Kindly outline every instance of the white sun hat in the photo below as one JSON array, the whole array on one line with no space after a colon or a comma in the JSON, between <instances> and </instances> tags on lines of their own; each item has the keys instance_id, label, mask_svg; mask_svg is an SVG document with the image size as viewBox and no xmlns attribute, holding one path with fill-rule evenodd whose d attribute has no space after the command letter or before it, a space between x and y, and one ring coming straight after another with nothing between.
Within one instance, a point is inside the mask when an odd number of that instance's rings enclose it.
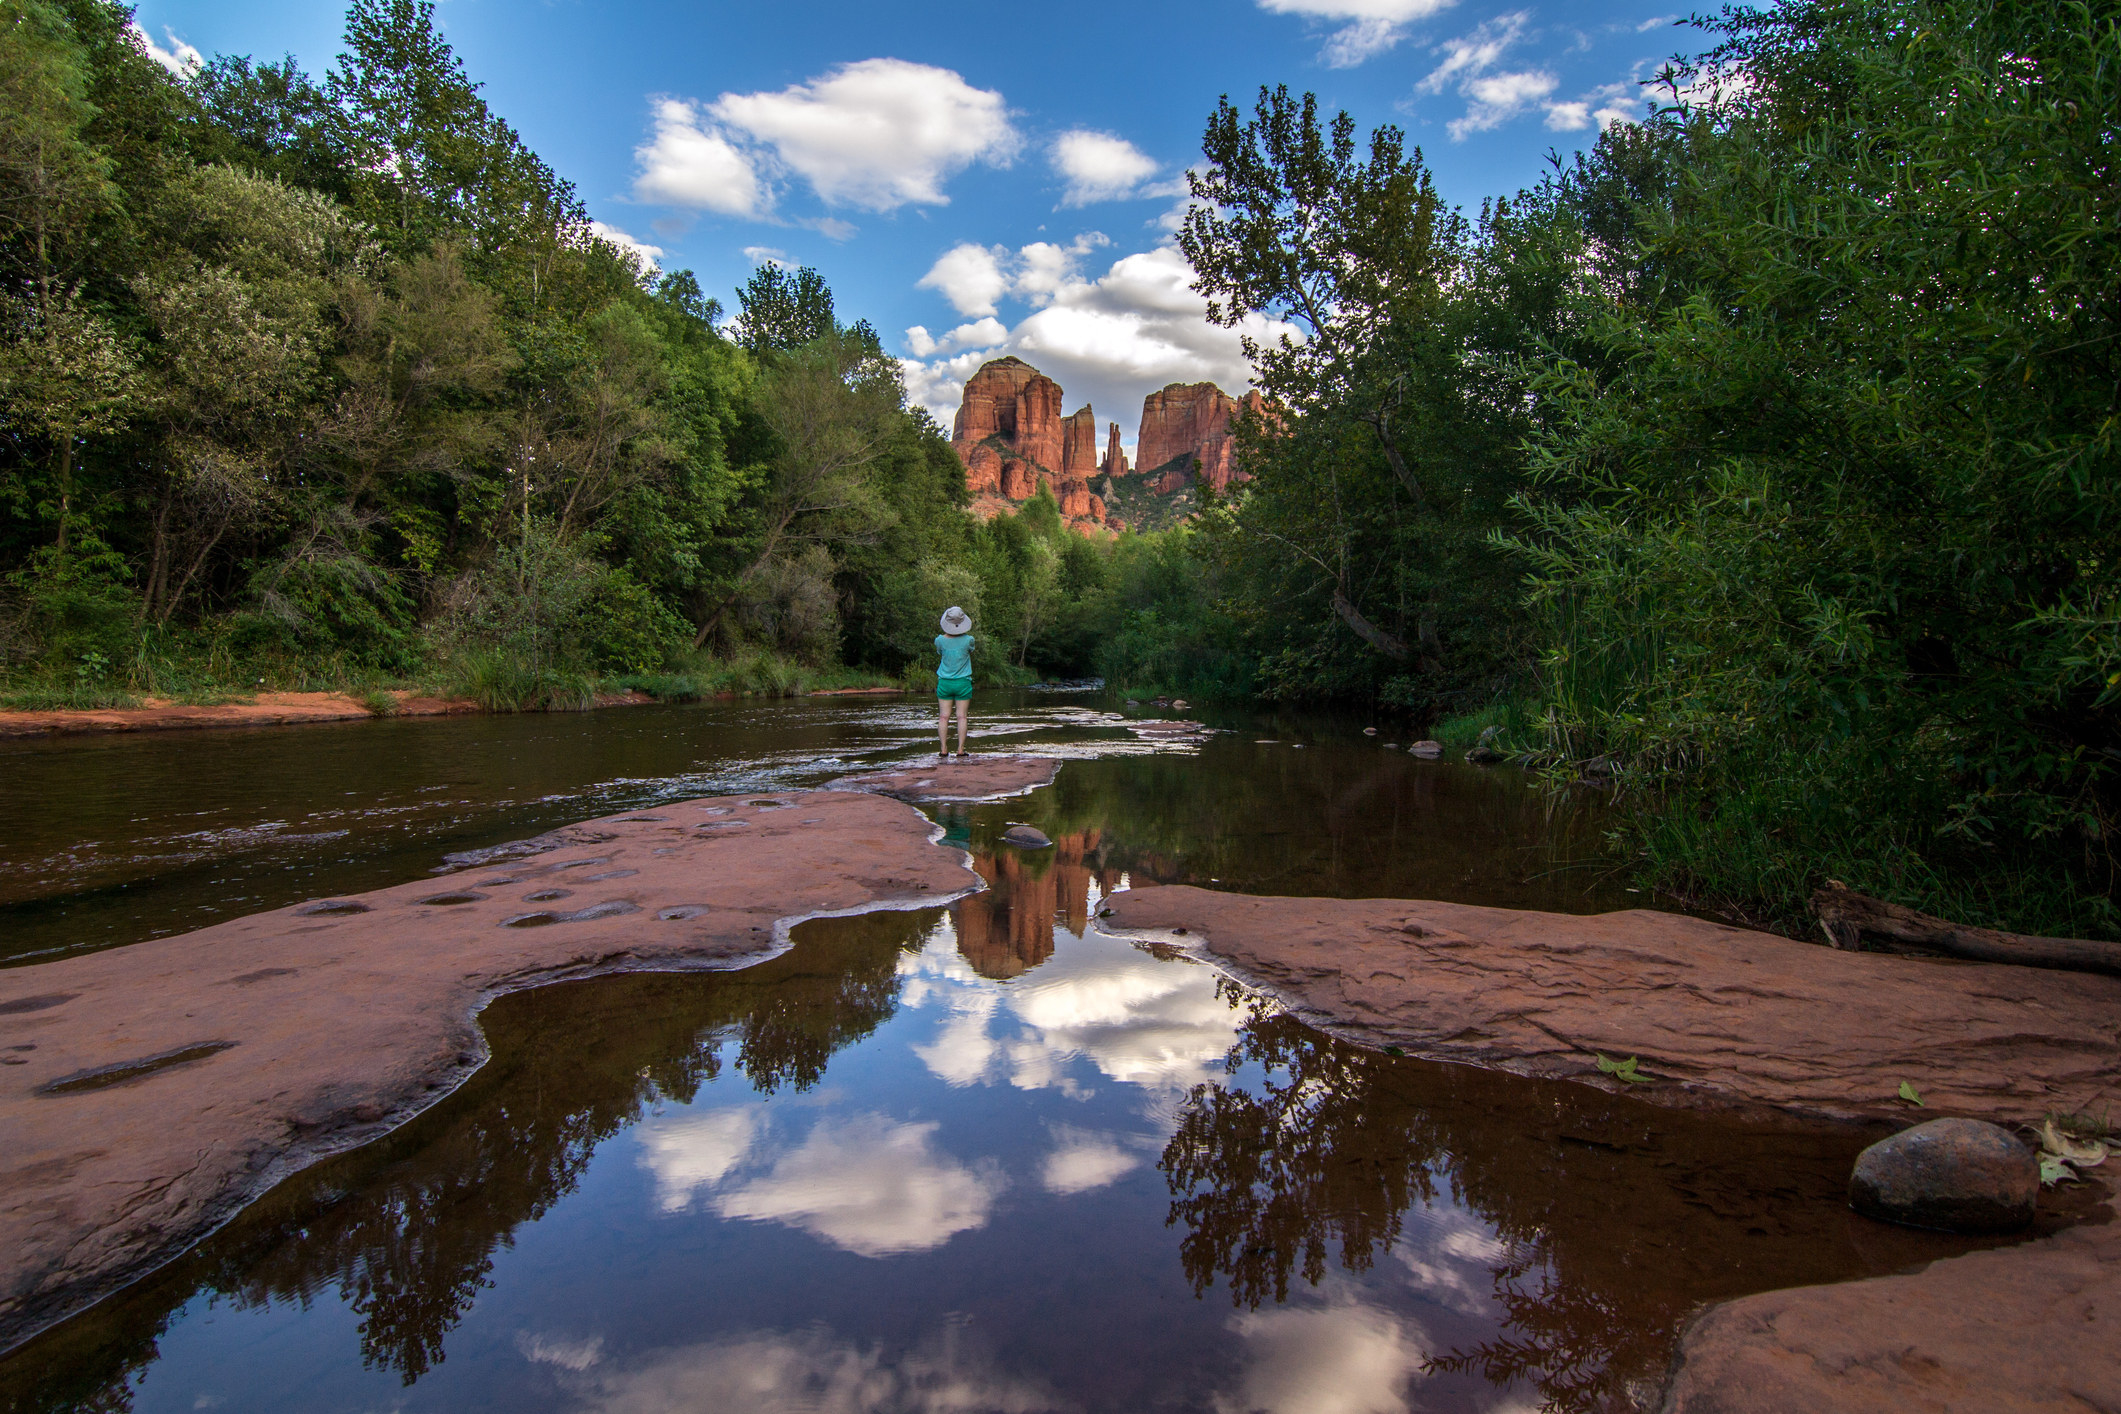
<instances>
[{"instance_id":1,"label":"white sun hat","mask_svg":"<svg viewBox=\"0 0 2121 1414\"><path fill-rule=\"evenodd\" d=\"M952 635L962 635L972 628L972 620L961 607L953 605L941 617L940 624L945 633Z\"/></svg>"}]
</instances>

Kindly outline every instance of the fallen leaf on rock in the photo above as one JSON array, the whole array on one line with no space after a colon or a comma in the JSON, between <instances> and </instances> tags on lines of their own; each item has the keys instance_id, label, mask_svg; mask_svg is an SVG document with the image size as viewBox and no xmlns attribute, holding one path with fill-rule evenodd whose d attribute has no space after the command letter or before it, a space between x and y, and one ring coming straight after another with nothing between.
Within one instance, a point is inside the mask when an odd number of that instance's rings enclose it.
<instances>
[{"instance_id":1,"label":"fallen leaf on rock","mask_svg":"<svg viewBox=\"0 0 2121 1414\"><path fill-rule=\"evenodd\" d=\"M2108 1155L2108 1144L2098 1139L2080 1139L2065 1132L2057 1124L2053 1116L2048 1116L2036 1129L2042 1150L2056 1159L2079 1168L2093 1167L2103 1162Z\"/></svg>"},{"instance_id":2,"label":"fallen leaf on rock","mask_svg":"<svg viewBox=\"0 0 2121 1414\"><path fill-rule=\"evenodd\" d=\"M1903 1080L1898 1087L1897 1099L1919 1107L1926 1107L1925 1102L1911 1082Z\"/></svg>"},{"instance_id":3,"label":"fallen leaf on rock","mask_svg":"<svg viewBox=\"0 0 2121 1414\"><path fill-rule=\"evenodd\" d=\"M2040 1179L2043 1186L2050 1186L2060 1182L2071 1182L2078 1181L2076 1173L2071 1167L2056 1156L2044 1152L2039 1155Z\"/></svg>"},{"instance_id":4,"label":"fallen leaf on rock","mask_svg":"<svg viewBox=\"0 0 2121 1414\"><path fill-rule=\"evenodd\" d=\"M1653 1077L1637 1072L1638 1058L1632 1056L1622 1061L1614 1061L1602 1054L1596 1054L1597 1070L1626 1083L1650 1083Z\"/></svg>"}]
</instances>

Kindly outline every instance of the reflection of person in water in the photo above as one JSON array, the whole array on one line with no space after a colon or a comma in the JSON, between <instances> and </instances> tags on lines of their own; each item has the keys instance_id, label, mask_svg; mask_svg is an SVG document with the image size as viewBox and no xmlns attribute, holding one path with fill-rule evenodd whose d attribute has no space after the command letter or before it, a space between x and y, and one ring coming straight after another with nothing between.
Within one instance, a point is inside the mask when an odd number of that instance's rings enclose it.
<instances>
[{"instance_id":1,"label":"reflection of person in water","mask_svg":"<svg viewBox=\"0 0 2121 1414\"><path fill-rule=\"evenodd\" d=\"M938 716L938 761L948 760L948 726L953 701L956 706L958 733L958 758L964 757L972 683L971 653L974 645L971 619L961 607L952 605L941 618L943 633L933 640L940 654L937 680Z\"/></svg>"}]
</instances>

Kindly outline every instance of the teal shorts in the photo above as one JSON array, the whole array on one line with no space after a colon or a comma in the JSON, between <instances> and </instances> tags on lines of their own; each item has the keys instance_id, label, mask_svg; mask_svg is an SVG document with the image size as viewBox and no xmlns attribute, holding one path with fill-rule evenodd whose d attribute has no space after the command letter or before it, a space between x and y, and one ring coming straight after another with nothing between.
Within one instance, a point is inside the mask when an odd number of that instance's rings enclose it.
<instances>
[{"instance_id":1,"label":"teal shorts","mask_svg":"<svg viewBox=\"0 0 2121 1414\"><path fill-rule=\"evenodd\" d=\"M939 701L968 701L972 695L973 679L968 676L955 678L947 677L939 677L937 685L937 696Z\"/></svg>"}]
</instances>

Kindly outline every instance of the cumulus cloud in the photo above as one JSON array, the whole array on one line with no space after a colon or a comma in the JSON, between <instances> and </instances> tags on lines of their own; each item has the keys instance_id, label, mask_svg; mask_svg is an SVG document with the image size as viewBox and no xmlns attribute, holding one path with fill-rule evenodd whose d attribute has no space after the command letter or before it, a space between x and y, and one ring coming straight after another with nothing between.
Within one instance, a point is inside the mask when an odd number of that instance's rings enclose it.
<instances>
[{"instance_id":1,"label":"cumulus cloud","mask_svg":"<svg viewBox=\"0 0 2121 1414\"><path fill-rule=\"evenodd\" d=\"M632 252L639 260L644 270L652 272L659 269L664 248L638 240L624 230L593 219L589 225L593 235L625 251Z\"/></svg>"},{"instance_id":2,"label":"cumulus cloud","mask_svg":"<svg viewBox=\"0 0 2121 1414\"><path fill-rule=\"evenodd\" d=\"M1159 164L1121 137L1079 128L1059 135L1048 150L1053 169L1068 181L1062 204L1069 207L1134 196L1157 173Z\"/></svg>"},{"instance_id":3,"label":"cumulus cloud","mask_svg":"<svg viewBox=\"0 0 2121 1414\"><path fill-rule=\"evenodd\" d=\"M752 156L741 150L731 138L709 123L695 104L667 98L656 105L654 138L635 151L639 171L634 187L636 196L645 201L694 208L755 220L769 213L774 199Z\"/></svg>"},{"instance_id":4,"label":"cumulus cloud","mask_svg":"<svg viewBox=\"0 0 2121 1414\"><path fill-rule=\"evenodd\" d=\"M1270 343L1287 327L1254 315L1239 329L1223 329L1207 322L1205 300L1191 288L1195 272L1172 243L1120 257L1096 276L1082 270L1087 254L1106 243L1102 236L1085 236L1063 245L1043 241L1018 249L970 247L982 257L963 256L944 276L933 269L922 284L942 291L965 314L995 310L1003 296L1022 297L1034 309L988 344L966 342L953 350L940 340L925 354L910 339L902 365L910 395L948 427L962 394L963 383L984 361L1012 354L1029 361L1063 386L1071 408L1090 401L1103 421L1117 421L1131 434L1145 394L1172 382L1212 381L1234 395L1250 387L1252 371L1242 352L1240 334ZM994 332L985 324L975 327L981 335Z\"/></svg>"},{"instance_id":5,"label":"cumulus cloud","mask_svg":"<svg viewBox=\"0 0 2121 1414\"><path fill-rule=\"evenodd\" d=\"M1448 86L1465 82L1493 67L1505 51L1522 37L1529 22L1529 11L1514 11L1491 17L1468 34L1436 46L1435 51L1443 59L1418 85L1419 92L1440 93Z\"/></svg>"},{"instance_id":6,"label":"cumulus cloud","mask_svg":"<svg viewBox=\"0 0 2121 1414\"><path fill-rule=\"evenodd\" d=\"M742 248L742 254L755 265L771 264L783 268L794 269L794 264L780 248L760 245L750 245Z\"/></svg>"},{"instance_id":7,"label":"cumulus cloud","mask_svg":"<svg viewBox=\"0 0 2121 1414\"><path fill-rule=\"evenodd\" d=\"M1006 1374L960 1329L952 1329L893 1360L876 1343L841 1339L820 1325L800 1332L759 1331L654 1352L621 1368L603 1370L583 1384L581 1408L587 1414L690 1414L702 1410L812 1411L824 1414L960 1414L975 1410L1001 1414L1043 1414L1068 1408L1035 1382Z\"/></svg>"},{"instance_id":8,"label":"cumulus cloud","mask_svg":"<svg viewBox=\"0 0 2121 1414\"><path fill-rule=\"evenodd\" d=\"M996 318L988 317L960 325L939 336L934 336L922 325L909 326L903 333L907 346L917 358L927 358L942 354L950 354L966 348L991 346L1006 337L1008 329Z\"/></svg>"},{"instance_id":9,"label":"cumulus cloud","mask_svg":"<svg viewBox=\"0 0 2121 1414\"><path fill-rule=\"evenodd\" d=\"M1261 8L1272 13L1301 15L1312 20L1342 25L1328 36L1320 57L1329 67L1353 67L1399 43L1408 24L1449 8L1456 0L1257 0Z\"/></svg>"},{"instance_id":10,"label":"cumulus cloud","mask_svg":"<svg viewBox=\"0 0 2121 1414\"><path fill-rule=\"evenodd\" d=\"M1403 1414L1409 1407L1406 1389L1427 1358L1421 1331L1387 1312L1356 1301L1344 1299L1320 1308L1285 1307L1235 1316L1229 1325L1246 1343L1246 1365L1237 1389L1219 1394L1214 1403L1220 1414Z\"/></svg>"},{"instance_id":11,"label":"cumulus cloud","mask_svg":"<svg viewBox=\"0 0 2121 1414\"><path fill-rule=\"evenodd\" d=\"M636 195L644 200L699 208L751 219L769 218L779 202L774 183L790 175L805 181L825 205L886 212L908 205L947 205L946 179L976 162L1005 167L1022 145L1000 92L975 88L953 71L887 57L845 64L826 74L776 92L723 93L710 104L667 98L656 105L654 138L637 150ZM835 239L846 239L855 229L837 217L805 222Z\"/></svg>"},{"instance_id":12,"label":"cumulus cloud","mask_svg":"<svg viewBox=\"0 0 2121 1414\"><path fill-rule=\"evenodd\" d=\"M1548 103L1546 126L1555 131L1576 131L1595 125L1602 132L1617 123L1637 122L1637 109L1634 105L1635 86L1623 83L1603 85L1581 99Z\"/></svg>"},{"instance_id":13,"label":"cumulus cloud","mask_svg":"<svg viewBox=\"0 0 2121 1414\"><path fill-rule=\"evenodd\" d=\"M1461 140L1470 133L1491 130L1548 98L1558 86L1558 79L1550 72L1535 70L1497 73L1476 78L1466 83L1464 91L1471 101L1465 114L1445 125L1453 140Z\"/></svg>"},{"instance_id":14,"label":"cumulus cloud","mask_svg":"<svg viewBox=\"0 0 2121 1414\"><path fill-rule=\"evenodd\" d=\"M962 243L943 254L917 284L917 288L937 289L962 315L992 315L997 312L999 299L1010 289L1011 277L1002 269L1002 262L1009 257L1005 246L986 247L973 243Z\"/></svg>"},{"instance_id":15,"label":"cumulus cloud","mask_svg":"<svg viewBox=\"0 0 2121 1414\"><path fill-rule=\"evenodd\" d=\"M164 26L164 36L168 41L168 48L159 45L136 21L128 24L128 30L140 43L149 57L180 78L188 78L192 72L205 64L203 55L196 47L178 37L170 27Z\"/></svg>"}]
</instances>

